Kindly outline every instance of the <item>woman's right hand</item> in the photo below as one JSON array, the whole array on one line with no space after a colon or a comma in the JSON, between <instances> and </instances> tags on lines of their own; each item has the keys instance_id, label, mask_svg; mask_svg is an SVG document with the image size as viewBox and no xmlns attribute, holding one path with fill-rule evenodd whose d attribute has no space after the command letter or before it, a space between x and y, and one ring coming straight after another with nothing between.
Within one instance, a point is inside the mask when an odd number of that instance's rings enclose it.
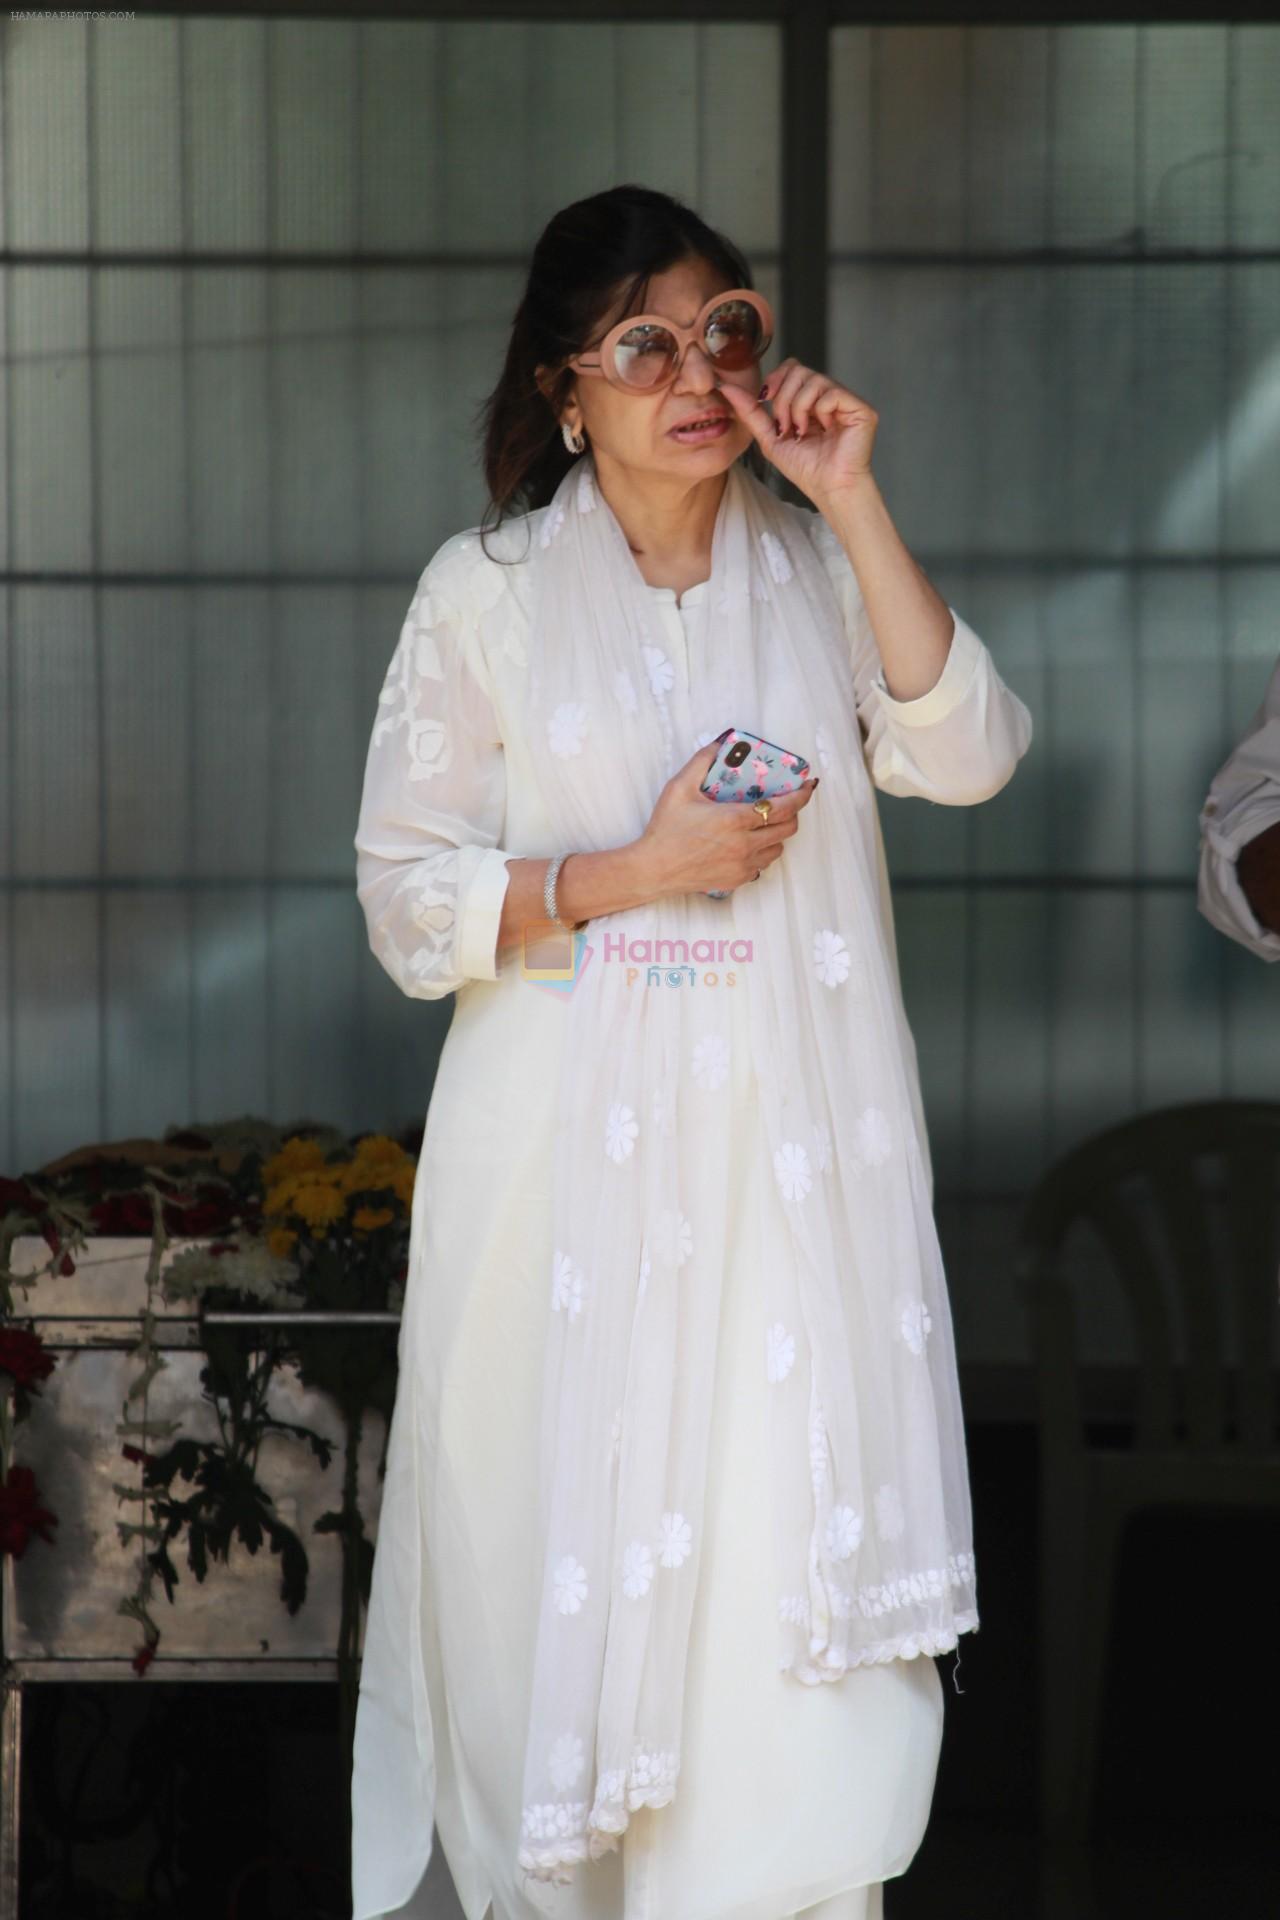
<instances>
[{"instance_id":1,"label":"woman's right hand","mask_svg":"<svg viewBox=\"0 0 1280 1920\"><path fill-rule=\"evenodd\" d=\"M652 897L694 891L733 890L781 858L786 841L798 830L800 809L808 803L819 781L815 775L791 793L770 800L770 815L766 824L747 802L715 802L699 789L716 756L717 744L700 747L666 783L653 809L648 825L633 847Z\"/></svg>"}]
</instances>

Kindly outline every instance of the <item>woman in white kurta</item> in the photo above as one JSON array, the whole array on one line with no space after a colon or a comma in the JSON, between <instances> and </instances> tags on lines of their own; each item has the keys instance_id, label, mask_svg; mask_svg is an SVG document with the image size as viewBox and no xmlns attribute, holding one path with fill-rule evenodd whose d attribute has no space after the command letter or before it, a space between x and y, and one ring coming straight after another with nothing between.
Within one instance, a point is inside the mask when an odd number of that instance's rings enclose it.
<instances>
[{"instance_id":1,"label":"woman in white kurta","mask_svg":"<svg viewBox=\"0 0 1280 1920\"><path fill-rule=\"evenodd\" d=\"M545 507L485 538L474 528L447 540L422 575L383 688L357 829L358 883L373 952L408 996L457 999L430 1102L416 1185L396 1403L366 1633L353 1784L354 1920L429 1913L424 1879L436 1826L466 1920L532 1920L536 1912L598 1920L878 1920L883 1881L905 1871L925 1832L942 1735L942 1688L927 1654L854 1668L834 1687L798 1688L775 1670L767 1511L761 1499L765 1382L758 1360L758 1249L778 1233L776 1185L756 1163L745 979L736 985L732 1096L723 1107L734 1133L735 1231L725 1251L703 1554L689 1647L684 1764L673 1804L634 1812L620 1848L537 1898L514 1874L541 1564L535 1465L547 1308L554 1097L568 1030L568 995L531 982L498 939L514 861L556 853L522 720L530 613L525 556L537 543ZM828 571L845 622L868 769L881 790L961 805L1003 786L1030 737L1027 711L1001 680L986 648L958 614L940 677L919 698L891 698L857 577L841 542L820 514L789 507ZM666 629L669 661L685 681L714 669L699 653L701 586L649 588ZM427 784L411 787L411 764L440 756ZM880 912L892 928L881 848ZM915 1067L904 1019L899 1043Z\"/></svg>"}]
</instances>

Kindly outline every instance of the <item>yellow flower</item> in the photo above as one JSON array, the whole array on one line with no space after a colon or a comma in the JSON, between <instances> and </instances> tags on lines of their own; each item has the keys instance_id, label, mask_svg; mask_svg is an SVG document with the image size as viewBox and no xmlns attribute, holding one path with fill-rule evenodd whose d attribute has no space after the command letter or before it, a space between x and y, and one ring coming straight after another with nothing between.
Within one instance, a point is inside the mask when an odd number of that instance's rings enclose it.
<instances>
[{"instance_id":1,"label":"yellow flower","mask_svg":"<svg viewBox=\"0 0 1280 1920\"><path fill-rule=\"evenodd\" d=\"M411 1210L416 1174L416 1165L410 1161L397 1174L392 1184L397 1198L407 1211Z\"/></svg>"},{"instance_id":2,"label":"yellow flower","mask_svg":"<svg viewBox=\"0 0 1280 1920\"><path fill-rule=\"evenodd\" d=\"M289 1176L325 1166L324 1150L318 1141L300 1136L292 1136L262 1167L264 1183L270 1184Z\"/></svg>"},{"instance_id":3,"label":"yellow flower","mask_svg":"<svg viewBox=\"0 0 1280 1920\"><path fill-rule=\"evenodd\" d=\"M292 1210L312 1228L328 1226L341 1217L345 1209L343 1197L330 1180L309 1179L298 1187L293 1197Z\"/></svg>"},{"instance_id":4,"label":"yellow flower","mask_svg":"<svg viewBox=\"0 0 1280 1920\"><path fill-rule=\"evenodd\" d=\"M271 1228L266 1237L268 1248L271 1254L278 1258L288 1258L298 1237L296 1231L282 1227Z\"/></svg>"},{"instance_id":5,"label":"yellow flower","mask_svg":"<svg viewBox=\"0 0 1280 1920\"><path fill-rule=\"evenodd\" d=\"M292 1176L269 1188L264 1196L264 1211L268 1214L281 1214L289 1212L298 1183L298 1177Z\"/></svg>"},{"instance_id":6,"label":"yellow flower","mask_svg":"<svg viewBox=\"0 0 1280 1920\"><path fill-rule=\"evenodd\" d=\"M357 1231L371 1231L391 1221L394 1216L394 1210L386 1207L375 1208L363 1207L357 1209L353 1215L353 1224Z\"/></svg>"},{"instance_id":7,"label":"yellow flower","mask_svg":"<svg viewBox=\"0 0 1280 1920\"><path fill-rule=\"evenodd\" d=\"M296 1196L300 1190L321 1187L337 1188L340 1183L340 1169L321 1163L314 1167L286 1173L268 1188L264 1196L264 1211L269 1215L284 1214L296 1209Z\"/></svg>"},{"instance_id":8,"label":"yellow flower","mask_svg":"<svg viewBox=\"0 0 1280 1920\"><path fill-rule=\"evenodd\" d=\"M354 1156L344 1169L343 1184L347 1192L374 1191L397 1187L407 1168L411 1176L415 1163L397 1144L383 1136L375 1136L358 1144Z\"/></svg>"},{"instance_id":9,"label":"yellow flower","mask_svg":"<svg viewBox=\"0 0 1280 1920\"><path fill-rule=\"evenodd\" d=\"M405 1157L404 1151L399 1144L387 1136L372 1135L359 1140L354 1150L354 1159L358 1162L386 1161L395 1162Z\"/></svg>"}]
</instances>

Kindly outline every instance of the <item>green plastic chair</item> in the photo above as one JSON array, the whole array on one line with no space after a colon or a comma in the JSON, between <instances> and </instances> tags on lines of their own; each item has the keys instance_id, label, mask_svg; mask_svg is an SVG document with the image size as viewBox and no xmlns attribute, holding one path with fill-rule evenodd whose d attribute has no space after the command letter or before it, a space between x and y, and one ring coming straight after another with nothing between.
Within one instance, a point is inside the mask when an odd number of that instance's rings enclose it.
<instances>
[{"instance_id":1,"label":"green plastic chair","mask_svg":"<svg viewBox=\"0 0 1280 1920\"><path fill-rule=\"evenodd\" d=\"M1089 1828L1093 1810L1100 1702L1107 1658L1117 1552L1130 1515L1153 1508L1275 1508L1280 1499L1280 1398L1277 1394L1276 1324L1280 1275L1280 1103L1214 1100L1150 1112L1087 1139L1049 1169L1027 1199L1018 1232L1017 1283L1030 1317L1039 1401L1040 1816L1045 1834L1077 1839ZM1117 1421L1082 1408L1076 1307L1083 1290L1115 1289L1133 1336L1134 1364L1121 1374L1125 1390ZM1068 1237L1083 1228L1089 1246L1085 1259L1068 1250Z\"/></svg>"}]
</instances>

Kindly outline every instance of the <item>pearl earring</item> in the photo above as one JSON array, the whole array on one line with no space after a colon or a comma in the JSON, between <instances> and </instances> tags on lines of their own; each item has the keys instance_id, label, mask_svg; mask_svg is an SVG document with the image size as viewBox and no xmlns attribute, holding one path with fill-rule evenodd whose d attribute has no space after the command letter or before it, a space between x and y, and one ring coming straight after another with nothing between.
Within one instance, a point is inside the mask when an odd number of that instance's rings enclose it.
<instances>
[{"instance_id":1,"label":"pearl earring","mask_svg":"<svg viewBox=\"0 0 1280 1920\"><path fill-rule=\"evenodd\" d=\"M580 433L575 434L568 423L564 422L562 426L562 438L567 449L571 454L580 455L585 449L585 436Z\"/></svg>"}]
</instances>

